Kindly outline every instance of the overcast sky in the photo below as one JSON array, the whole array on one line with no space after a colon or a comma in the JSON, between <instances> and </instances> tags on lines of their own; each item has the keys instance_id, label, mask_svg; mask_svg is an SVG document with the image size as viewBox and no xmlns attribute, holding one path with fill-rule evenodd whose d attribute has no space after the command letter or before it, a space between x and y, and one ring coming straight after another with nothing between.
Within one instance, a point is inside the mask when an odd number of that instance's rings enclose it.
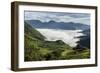
<instances>
[{"instance_id":1,"label":"overcast sky","mask_svg":"<svg viewBox=\"0 0 100 73\"><path fill-rule=\"evenodd\" d=\"M86 13L71 13L65 12L67 13L63 12L46 12L40 11L42 12L38 11L25 11L24 14L25 20L40 20L42 22L48 22L52 20L56 22L69 22L82 23L88 25L90 25L90 14Z\"/></svg>"}]
</instances>

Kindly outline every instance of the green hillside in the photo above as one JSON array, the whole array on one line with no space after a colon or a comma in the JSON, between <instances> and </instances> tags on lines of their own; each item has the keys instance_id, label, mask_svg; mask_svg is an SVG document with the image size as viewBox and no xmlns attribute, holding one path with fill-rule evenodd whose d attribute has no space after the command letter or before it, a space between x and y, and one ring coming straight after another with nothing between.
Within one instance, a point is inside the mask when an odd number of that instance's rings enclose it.
<instances>
[{"instance_id":1,"label":"green hillside","mask_svg":"<svg viewBox=\"0 0 100 73\"><path fill-rule=\"evenodd\" d=\"M64 41L59 40L55 41L46 41L44 40L45 38L42 34L35 29L25 22L24 31L24 41L25 47L24 45L25 53L24 51L25 55L25 61L35 61L50 60L57 60L72 59L80 59L89 58L89 49L87 49L80 51L75 50L71 47L63 42Z\"/></svg>"}]
</instances>

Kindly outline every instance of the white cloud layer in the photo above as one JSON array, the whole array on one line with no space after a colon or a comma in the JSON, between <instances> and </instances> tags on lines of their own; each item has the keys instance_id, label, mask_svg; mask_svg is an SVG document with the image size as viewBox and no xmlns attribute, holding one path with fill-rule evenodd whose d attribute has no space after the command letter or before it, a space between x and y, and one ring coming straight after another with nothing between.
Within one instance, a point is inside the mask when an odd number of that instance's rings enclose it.
<instances>
[{"instance_id":1,"label":"white cloud layer","mask_svg":"<svg viewBox=\"0 0 100 73\"><path fill-rule=\"evenodd\" d=\"M46 39L44 40L51 41L62 40L63 42L73 47L75 47L77 45L77 41L81 40L78 38L74 38L76 37L83 36L83 34L79 32L83 30L73 30L75 31L71 30L61 30L47 29L37 29L42 35L46 37Z\"/></svg>"}]
</instances>

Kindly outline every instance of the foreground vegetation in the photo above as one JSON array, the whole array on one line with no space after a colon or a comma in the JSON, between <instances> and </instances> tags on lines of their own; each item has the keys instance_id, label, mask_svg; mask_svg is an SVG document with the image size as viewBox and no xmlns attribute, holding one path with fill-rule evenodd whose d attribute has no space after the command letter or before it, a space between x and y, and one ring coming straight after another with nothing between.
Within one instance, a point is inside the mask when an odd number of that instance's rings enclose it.
<instances>
[{"instance_id":1,"label":"foreground vegetation","mask_svg":"<svg viewBox=\"0 0 100 73\"><path fill-rule=\"evenodd\" d=\"M73 48L66 44L62 41L61 40L53 41L47 41L43 40L46 38L44 36L39 33L41 32L39 32L32 27L28 24L25 22L25 31L24 40L25 38L24 42L25 46L24 45L25 49L25 53L24 51L25 55L25 61L36 61L51 60L62 60L69 59L67 60L72 59L85 59L90 57L90 52L88 48L85 48L82 50L73 49Z\"/></svg>"}]
</instances>

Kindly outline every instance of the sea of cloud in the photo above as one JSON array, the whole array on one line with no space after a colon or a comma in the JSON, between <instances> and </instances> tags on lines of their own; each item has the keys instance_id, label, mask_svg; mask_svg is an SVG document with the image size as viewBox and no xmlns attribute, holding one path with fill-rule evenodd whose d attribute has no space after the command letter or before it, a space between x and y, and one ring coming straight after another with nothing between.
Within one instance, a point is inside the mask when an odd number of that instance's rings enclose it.
<instances>
[{"instance_id":1,"label":"sea of cloud","mask_svg":"<svg viewBox=\"0 0 100 73\"><path fill-rule=\"evenodd\" d=\"M62 40L63 42L73 47L75 47L77 45L77 41L78 41L81 39L77 37L82 36L84 35L81 33L79 33L83 30L63 30L49 29L37 29L42 35L46 37L46 39L44 40L51 41Z\"/></svg>"}]
</instances>

